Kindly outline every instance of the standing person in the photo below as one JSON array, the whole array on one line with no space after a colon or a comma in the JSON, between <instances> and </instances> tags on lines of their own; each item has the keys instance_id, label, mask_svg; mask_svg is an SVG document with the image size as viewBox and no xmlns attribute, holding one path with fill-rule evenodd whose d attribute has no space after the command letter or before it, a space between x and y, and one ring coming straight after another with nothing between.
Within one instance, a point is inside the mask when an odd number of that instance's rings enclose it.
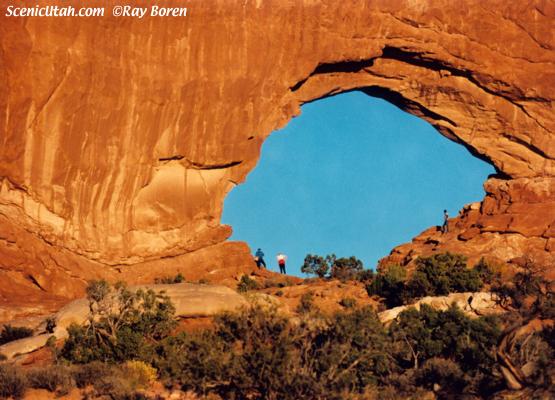
<instances>
[{"instance_id":1,"label":"standing person","mask_svg":"<svg viewBox=\"0 0 555 400\"><path fill-rule=\"evenodd\" d=\"M444 221L441 230L442 234L447 233L449 232L448 221L449 217L447 211L448 210L444 210Z\"/></svg>"},{"instance_id":2,"label":"standing person","mask_svg":"<svg viewBox=\"0 0 555 400\"><path fill-rule=\"evenodd\" d=\"M286 266L285 268L287 256L282 253L279 253L277 256L278 266L279 264L280 273L285 274L286 274Z\"/></svg>"},{"instance_id":3,"label":"standing person","mask_svg":"<svg viewBox=\"0 0 555 400\"><path fill-rule=\"evenodd\" d=\"M255 254L255 260L258 268L260 268L262 264L265 267L263 268L267 268L266 264L263 257L264 257L264 254L260 247L258 248Z\"/></svg>"}]
</instances>

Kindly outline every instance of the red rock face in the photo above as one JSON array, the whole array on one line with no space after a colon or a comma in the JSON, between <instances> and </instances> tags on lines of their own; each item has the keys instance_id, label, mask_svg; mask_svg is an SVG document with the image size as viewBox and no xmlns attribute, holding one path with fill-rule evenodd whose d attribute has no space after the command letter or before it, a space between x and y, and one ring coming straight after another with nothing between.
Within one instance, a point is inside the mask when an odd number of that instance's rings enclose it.
<instances>
[{"instance_id":1,"label":"red rock face","mask_svg":"<svg viewBox=\"0 0 555 400\"><path fill-rule=\"evenodd\" d=\"M521 178L510 180L491 178L485 182L486 198L480 203L475 203L465 206L456 218L449 219L449 233L442 233L437 226L423 232L410 243L404 244L393 249L390 255L379 261L381 266L395 263L412 268L417 257L421 255L426 256L447 251L467 255L472 266L482 257L499 262L513 262L517 264L526 259L530 259L539 265L547 267L546 275L552 276L555 271L555 249L554 245L555 211L555 178Z\"/></svg>"},{"instance_id":2,"label":"red rock face","mask_svg":"<svg viewBox=\"0 0 555 400\"><path fill-rule=\"evenodd\" d=\"M302 103L356 88L386 99L433 124L441 134L466 146L472 153L493 163L503 179L487 183L488 195L479 210L479 220L466 226L457 242L463 247L476 240L482 243L469 249L489 251L511 241L510 256L529 251L552 261L553 248L553 178L555 174L555 147L553 109L555 82L553 26L555 7L549 2L463 1L377 1L369 2L268 1L168 1L164 4L189 7L187 18L6 18L3 3L0 23L0 307L46 299L72 298L85 286L85 280L98 276L134 278L121 272L147 264L152 272L171 259L189 271L210 271L213 258L234 259L237 268L252 264L246 246L222 246L231 231L219 223L224 196L255 167L263 139L300 112ZM64 2L82 7L81 1Z\"/></svg>"}]
</instances>

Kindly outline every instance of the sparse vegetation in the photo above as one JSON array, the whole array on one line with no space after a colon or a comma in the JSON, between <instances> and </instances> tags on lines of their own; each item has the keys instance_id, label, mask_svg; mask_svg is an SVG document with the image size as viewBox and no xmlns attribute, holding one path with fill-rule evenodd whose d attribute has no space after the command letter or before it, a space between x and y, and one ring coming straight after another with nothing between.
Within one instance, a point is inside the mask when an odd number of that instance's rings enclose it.
<instances>
[{"instance_id":1,"label":"sparse vegetation","mask_svg":"<svg viewBox=\"0 0 555 400\"><path fill-rule=\"evenodd\" d=\"M155 283L158 284L176 284L185 282L185 278L180 271L178 274L172 277L173 276L167 276L159 278L155 278Z\"/></svg>"},{"instance_id":2,"label":"sparse vegetation","mask_svg":"<svg viewBox=\"0 0 555 400\"><path fill-rule=\"evenodd\" d=\"M348 308L353 308L355 307L357 303L356 299L348 297L344 298L342 298L339 302L340 305L345 308L350 309Z\"/></svg>"},{"instance_id":3,"label":"sparse vegetation","mask_svg":"<svg viewBox=\"0 0 555 400\"><path fill-rule=\"evenodd\" d=\"M29 387L39 389L45 389L51 392L55 392L59 395L63 395L68 393L71 387L75 386L73 380L72 375L68 367L59 365L53 365L53 366L34 368L26 372Z\"/></svg>"},{"instance_id":4,"label":"sparse vegetation","mask_svg":"<svg viewBox=\"0 0 555 400\"><path fill-rule=\"evenodd\" d=\"M28 386L27 378L20 368L6 364L0 364L0 398L10 398L19 399L23 397Z\"/></svg>"},{"instance_id":5,"label":"sparse vegetation","mask_svg":"<svg viewBox=\"0 0 555 400\"><path fill-rule=\"evenodd\" d=\"M142 361L136 360L132 360L126 362L123 366L123 370L124 374L131 385L132 389L143 389L148 387L157 377L157 371L151 366Z\"/></svg>"},{"instance_id":6,"label":"sparse vegetation","mask_svg":"<svg viewBox=\"0 0 555 400\"><path fill-rule=\"evenodd\" d=\"M4 325L0 334L0 345L13 341L28 337L33 335L33 330L29 328L23 327L16 327L9 325Z\"/></svg>"},{"instance_id":7,"label":"sparse vegetation","mask_svg":"<svg viewBox=\"0 0 555 400\"><path fill-rule=\"evenodd\" d=\"M303 293L297 310L300 316L292 319L271 307L255 305L235 313L225 313L216 317L212 329L169 335L175 326L173 305L163 294L142 291L132 292L120 284L113 287L103 281L92 282L87 289L91 316L83 326L72 326L62 352L63 356L75 365L28 371L28 375L11 366L0 363L0 396L21 397L27 386L44 388L62 394L72 385L89 388L94 396L115 399L141 398L137 391L159 379L171 386L193 391L204 398L241 399L414 399L432 395L441 400L470 396L477 399L490 398L504 388L508 369L500 374L500 365L511 365L527 375L514 378L531 390L529 398L540 398L553 389L554 355L553 324L555 305L552 283L543 279L536 269L530 266L518 271L513 282L504 283L492 278L492 285L507 313L498 317L470 318L454 305L442 312L425 305L405 310L388 327L381 324L375 312L368 307L357 307L354 298L344 298L339 302L345 309L330 316L315 310L312 292ZM476 279L489 276L484 262L470 271L462 257L446 254L423 259L418 263L419 283L431 292L475 287ZM368 284L368 291L380 293L389 303L404 302L412 292L413 278L407 279L404 268L391 266L379 272ZM252 290L254 280L246 276L241 281L248 290Z\"/></svg>"},{"instance_id":8,"label":"sparse vegetation","mask_svg":"<svg viewBox=\"0 0 555 400\"><path fill-rule=\"evenodd\" d=\"M501 277L500 268L496 265L488 261L483 258L481 258L479 262L474 266L474 270L477 272L478 276L484 284L491 284L498 281Z\"/></svg>"},{"instance_id":9,"label":"sparse vegetation","mask_svg":"<svg viewBox=\"0 0 555 400\"><path fill-rule=\"evenodd\" d=\"M247 275L243 275L237 287L238 292L243 293L245 293L251 290L255 290L259 288L259 287L258 283Z\"/></svg>"},{"instance_id":10,"label":"sparse vegetation","mask_svg":"<svg viewBox=\"0 0 555 400\"><path fill-rule=\"evenodd\" d=\"M87 364L75 365L72 371L73 377L75 383L78 388L84 388L88 386L92 385L99 380L104 379L108 376L113 375L115 367L111 365L99 361L95 361Z\"/></svg>"},{"instance_id":11,"label":"sparse vegetation","mask_svg":"<svg viewBox=\"0 0 555 400\"><path fill-rule=\"evenodd\" d=\"M308 313L315 310L314 299L314 294L311 292L307 292L302 294L300 301L296 309L296 313L303 314Z\"/></svg>"}]
</instances>

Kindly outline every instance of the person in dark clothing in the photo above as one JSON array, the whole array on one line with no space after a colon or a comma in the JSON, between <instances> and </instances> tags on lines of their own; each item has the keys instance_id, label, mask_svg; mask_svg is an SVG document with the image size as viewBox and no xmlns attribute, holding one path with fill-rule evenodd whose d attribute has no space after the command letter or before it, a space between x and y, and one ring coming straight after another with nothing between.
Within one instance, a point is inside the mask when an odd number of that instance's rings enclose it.
<instances>
[{"instance_id":1,"label":"person in dark clothing","mask_svg":"<svg viewBox=\"0 0 555 400\"><path fill-rule=\"evenodd\" d=\"M449 232L448 221L449 216L448 215L447 210L444 210L444 221L441 230L442 234L448 233Z\"/></svg>"},{"instance_id":2,"label":"person in dark clothing","mask_svg":"<svg viewBox=\"0 0 555 400\"><path fill-rule=\"evenodd\" d=\"M263 257L264 257L264 255L263 251L259 248L258 248L255 254L255 260L258 268L260 268L262 264L265 267L263 268L267 268L266 264Z\"/></svg>"}]
</instances>

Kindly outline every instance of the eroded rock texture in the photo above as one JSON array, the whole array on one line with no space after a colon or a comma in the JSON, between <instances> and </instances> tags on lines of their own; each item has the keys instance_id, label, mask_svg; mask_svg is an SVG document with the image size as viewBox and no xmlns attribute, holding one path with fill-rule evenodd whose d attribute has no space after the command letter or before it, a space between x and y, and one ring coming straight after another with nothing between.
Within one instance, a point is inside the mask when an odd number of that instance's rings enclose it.
<instances>
[{"instance_id":1,"label":"eroded rock texture","mask_svg":"<svg viewBox=\"0 0 555 400\"><path fill-rule=\"evenodd\" d=\"M473 240L481 240L484 252L499 244L497 238L514 238L514 254L530 251L552 260L555 224L552 203L555 172L555 122L553 118L555 5L550 1L507 2L503 0L369 1L272 1L160 0L159 5L190 7L186 18L7 18L2 4L0 32L0 307L11 311L14 304L37 305L36 299L47 299L54 303L81 293L85 279L97 276L134 280L133 266L152 272L167 262L186 271L213 271L232 265L238 269L251 264L246 246L235 244L223 245L231 230L219 223L224 196L255 167L264 138L298 114L303 103L356 88L384 98L432 123L440 132L496 166L499 176L480 211L481 223L467 225ZM509 210L519 188L531 184L551 188L518 200L518 209ZM84 5L74 0L63 4Z\"/></svg>"}]
</instances>

